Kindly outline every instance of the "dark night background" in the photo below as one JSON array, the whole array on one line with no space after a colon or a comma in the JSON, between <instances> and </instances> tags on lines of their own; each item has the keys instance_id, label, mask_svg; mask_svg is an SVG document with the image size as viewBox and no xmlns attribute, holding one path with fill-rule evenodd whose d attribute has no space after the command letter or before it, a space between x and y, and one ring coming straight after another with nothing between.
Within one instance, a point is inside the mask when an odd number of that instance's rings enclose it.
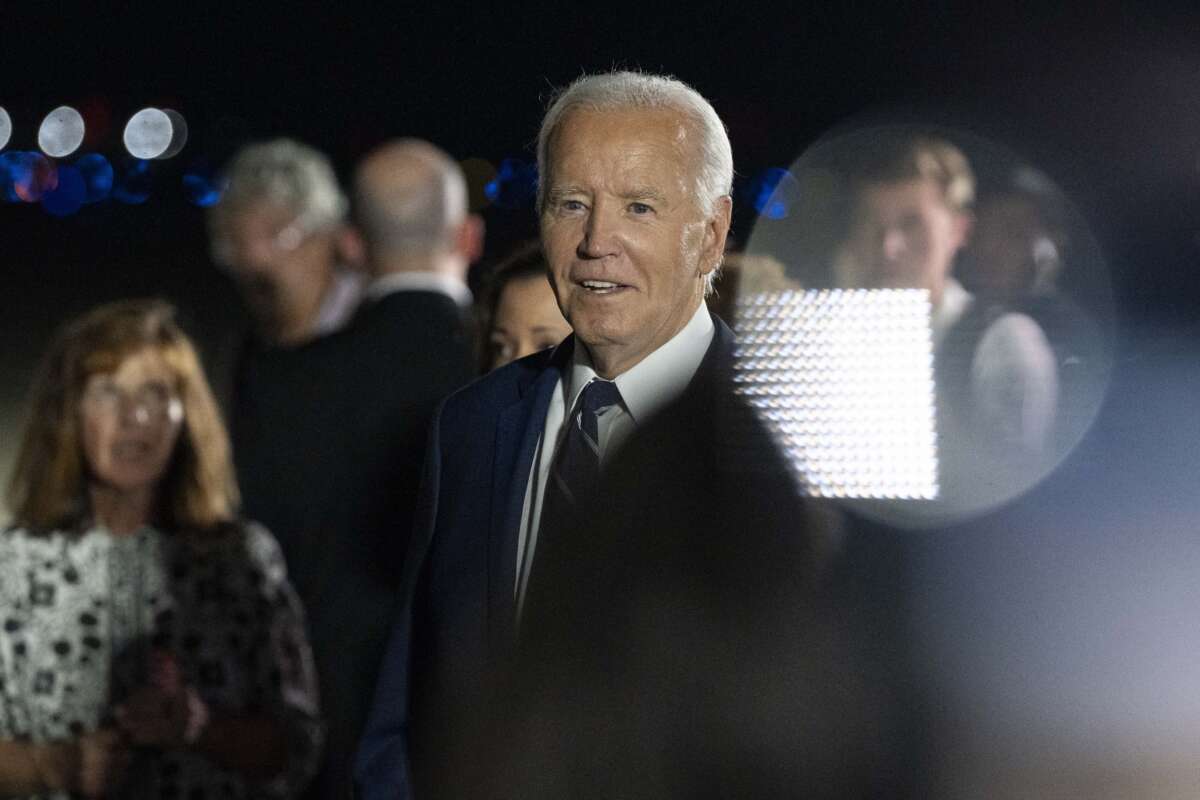
<instances>
[{"instance_id":1,"label":"dark night background","mask_svg":"<svg viewBox=\"0 0 1200 800\"><path fill-rule=\"evenodd\" d=\"M790 162L829 128L868 112L902 109L993 138L1032 161L1068 192L1102 246L1115 288L1118 356L1111 396L1090 436L1060 471L1018 504L930 550L924 567L930 589L916 604L933 624L926 643L944 672L982 676L958 685L992 737L1020 729L1036 772L1067 739L1081 764L1101 753L1115 771L1155 748L1168 767L1192 776L1200 716L1193 672L1200 646L1194 623L1200 555L1195 542L1198 428L1193 413L1200 387L1192 320L1200 291L1200 10L1154 3L785 3L691 1L664 8L647 4L329 4L316 11L297 4L165 4L118 11L94 5L6 4L0 23L0 102L14 118L12 149L31 149L41 116L62 103L108 112L108 129L83 144L119 163L124 121L144 105L175 108L188 119L191 139L176 159L154 163L154 194L141 206L106 201L59 220L33 204L0 204L3 282L0 346L0 477L6 475L31 370L53 327L96 303L127 296L163 295L177 303L211 363L219 365L242 317L232 285L209 261L203 211L189 203L180 184L185 170L219 165L241 142L278 135L293 136L327 151L345 178L357 158L388 137L426 137L459 158L534 160L532 145L548 91L583 72L622 66L674 73L708 96L729 126L739 181ZM536 229L531 206L504 208L486 207L489 260ZM734 235L744 241L755 215L743 198L736 205ZM1136 780L1112 796L1139 796Z\"/></svg>"}]
</instances>

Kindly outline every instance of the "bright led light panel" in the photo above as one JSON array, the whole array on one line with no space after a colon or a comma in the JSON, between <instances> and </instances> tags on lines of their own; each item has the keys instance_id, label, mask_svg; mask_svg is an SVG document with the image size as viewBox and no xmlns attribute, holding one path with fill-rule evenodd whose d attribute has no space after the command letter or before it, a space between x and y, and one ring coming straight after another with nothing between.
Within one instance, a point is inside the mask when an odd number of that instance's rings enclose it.
<instances>
[{"instance_id":1,"label":"bright led light panel","mask_svg":"<svg viewBox=\"0 0 1200 800\"><path fill-rule=\"evenodd\" d=\"M737 301L737 346L734 377L736 392L746 399L780 444L808 494L818 497L892 499L934 499L938 492L933 363L928 293L921 290L825 290L761 293Z\"/></svg>"}]
</instances>

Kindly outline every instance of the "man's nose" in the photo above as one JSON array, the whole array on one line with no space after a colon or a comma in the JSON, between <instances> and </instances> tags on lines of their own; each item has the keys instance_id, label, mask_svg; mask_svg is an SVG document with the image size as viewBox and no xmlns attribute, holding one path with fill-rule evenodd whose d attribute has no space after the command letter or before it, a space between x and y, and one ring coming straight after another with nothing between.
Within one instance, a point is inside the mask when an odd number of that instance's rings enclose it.
<instances>
[{"instance_id":1,"label":"man's nose","mask_svg":"<svg viewBox=\"0 0 1200 800\"><path fill-rule=\"evenodd\" d=\"M619 209L614 203L596 202L590 211L584 226L583 237L578 248L581 257L594 259L612 255L619 251L618 236L620 221Z\"/></svg>"}]
</instances>

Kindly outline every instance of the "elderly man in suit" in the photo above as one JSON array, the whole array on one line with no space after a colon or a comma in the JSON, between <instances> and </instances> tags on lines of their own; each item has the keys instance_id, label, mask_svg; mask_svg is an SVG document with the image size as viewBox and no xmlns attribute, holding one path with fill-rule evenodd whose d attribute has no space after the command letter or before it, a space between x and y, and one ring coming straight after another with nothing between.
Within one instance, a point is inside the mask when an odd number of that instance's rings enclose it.
<instances>
[{"instance_id":1,"label":"elderly man in suit","mask_svg":"<svg viewBox=\"0 0 1200 800\"><path fill-rule=\"evenodd\" d=\"M661 76L619 72L581 77L557 96L545 115L538 141L540 223L551 280L560 307L576 333L554 350L521 359L448 398L432 423L418 517L405 567L406 604L395 625L357 765L356 782L363 798L454 794L446 768L463 758L456 751L486 715L491 689L514 652L527 593L537 594L539 553L575 528L577 510L594 490L599 470L656 413L685 394L733 348L731 331L705 309L703 299L721 260L731 216L732 153L724 126L711 105L687 84Z\"/></svg>"}]
</instances>

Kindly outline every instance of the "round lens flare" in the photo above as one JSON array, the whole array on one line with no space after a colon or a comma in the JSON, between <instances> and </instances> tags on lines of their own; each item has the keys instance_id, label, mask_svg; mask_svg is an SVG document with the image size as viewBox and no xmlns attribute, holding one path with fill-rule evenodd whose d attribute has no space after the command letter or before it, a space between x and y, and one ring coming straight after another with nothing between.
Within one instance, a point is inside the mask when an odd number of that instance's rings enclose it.
<instances>
[{"instance_id":1,"label":"round lens flare","mask_svg":"<svg viewBox=\"0 0 1200 800\"><path fill-rule=\"evenodd\" d=\"M86 203L93 203L108 199L113 189L115 173L111 163L102 155L95 153L89 153L78 158L74 165L79 172L84 182L86 189Z\"/></svg>"},{"instance_id":2,"label":"round lens flare","mask_svg":"<svg viewBox=\"0 0 1200 800\"><path fill-rule=\"evenodd\" d=\"M135 158L142 160L171 158L179 153L185 145L188 137L188 130L186 122L182 115L170 109L146 108L137 112L129 119L123 134L123 141L127 151Z\"/></svg>"},{"instance_id":3,"label":"round lens flare","mask_svg":"<svg viewBox=\"0 0 1200 800\"><path fill-rule=\"evenodd\" d=\"M133 160L119 174L112 190L112 197L123 204L138 205L146 202L152 193L153 181L149 162L145 160Z\"/></svg>"},{"instance_id":4,"label":"round lens flare","mask_svg":"<svg viewBox=\"0 0 1200 800\"><path fill-rule=\"evenodd\" d=\"M737 390L784 452L806 494L849 502L855 510L905 528L937 527L985 514L1036 487L1070 455L1093 423L1105 396L1112 364L1114 312L1110 277L1101 248L1076 207L1046 173L994 141L946 127L871 123L841 128L810 147L787 170L769 169L746 185L747 198L758 213L743 259L749 271L757 264L783 265L790 288L769 287L752 274L741 274L734 315L740 342L734 365Z\"/></svg>"},{"instance_id":5,"label":"round lens flare","mask_svg":"<svg viewBox=\"0 0 1200 800\"><path fill-rule=\"evenodd\" d=\"M39 127L37 139L39 148L48 156L55 158L63 158L75 152L83 142L86 130L84 120L80 112L70 106L60 106L49 113L44 119Z\"/></svg>"},{"instance_id":6,"label":"round lens flare","mask_svg":"<svg viewBox=\"0 0 1200 800\"><path fill-rule=\"evenodd\" d=\"M57 185L42 196L41 203L46 212L54 216L61 217L69 216L80 210L87 200L88 190L85 180L80 170L72 166L60 166L57 171L58 175Z\"/></svg>"},{"instance_id":7,"label":"round lens flare","mask_svg":"<svg viewBox=\"0 0 1200 800\"><path fill-rule=\"evenodd\" d=\"M498 207L509 210L517 210L532 206L536 194L538 178L536 166L516 158L507 158L502 160L493 178L484 184L483 190L485 198Z\"/></svg>"},{"instance_id":8,"label":"round lens flare","mask_svg":"<svg viewBox=\"0 0 1200 800\"><path fill-rule=\"evenodd\" d=\"M11 138L12 132L12 124L10 114L2 107L0 107L0 150L7 146Z\"/></svg>"},{"instance_id":9,"label":"round lens flare","mask_svg":"<svg viewBox=\"0 0 1200 800\"><path fill-rule=\"evenodd\" d=\"M46 193L56 188L58 184L58 172L54 164L40 153L25 151L12 151L0 155L0 177L3 181L2 191L4 199L10 202L19 202L34 203L39 202Z\"/></svg>"}]
</instances>

